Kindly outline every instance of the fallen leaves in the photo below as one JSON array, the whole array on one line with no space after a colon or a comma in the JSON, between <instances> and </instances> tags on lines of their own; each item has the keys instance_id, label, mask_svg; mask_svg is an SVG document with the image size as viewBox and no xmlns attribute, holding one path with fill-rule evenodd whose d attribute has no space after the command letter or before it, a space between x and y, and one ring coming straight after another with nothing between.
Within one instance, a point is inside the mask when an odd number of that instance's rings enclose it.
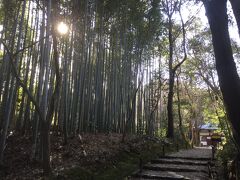
<instances>
[{"instance_id":1,"label":"fallen leaves","mask_svg":"<svg viewBox=\"0 0 240 180\"><path fill-rule=\"evenodd\" d=\"M67 145L63 145L63 138L55 133L52 133L51 138L51 164L53 169L53 173L57 176L65 177L64 173L63 175L64 170L73 168L74 167L80 167L93 170L100 168L98 167L104 168L110 164L113 166L118 161L118 157L121 152L125 152L129 153L132 152L136 153L140 152L143 147L146 146L146 141L156 141L146 136L139 137L135 136L128 136L123 144L121 141L123 134L116 134L112 133L108 134L80 134L75 137L69 138ZM42 171L40 162L36 161L32 161L30 157L31 153L31 149L32 145L31 138L28 136L21 137L12 135L8 138L5 157L6 167L0 167L0 175L6 179L14 179L20 176L23 179L33 179L33 177L37 179L42 177Z\"/></svg>"}]
</instances>

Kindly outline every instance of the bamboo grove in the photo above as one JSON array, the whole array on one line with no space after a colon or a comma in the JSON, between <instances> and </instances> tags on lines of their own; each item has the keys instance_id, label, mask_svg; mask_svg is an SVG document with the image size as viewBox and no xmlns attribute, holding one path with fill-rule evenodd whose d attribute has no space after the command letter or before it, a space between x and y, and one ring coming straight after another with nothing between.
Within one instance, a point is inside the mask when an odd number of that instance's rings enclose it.
<instances>
[{"instance_id":1,"label":"bamboo grove","mask_svg":"<svg viewBox=\"0 0 240 180\"><path fill-rule=\"evenodd\" d=\"M152 134L157 131L155 124L155 116L160 116L155 111L156 102L151 102L151 97L155 95L152 88L144 86L151 81L154 75L150 65L155 57L154 46L155 38L161 34L161 16L159 12L159 2L155 0L151 2L145 1L124 1L120 2L110 1L23 1L3 1L1 5L3 28L1 35L1 49L4 49L1 59L0 93L1 105L1 137L0 160L3 161L4 148L9 131L32 135L33 147L32 157L43 158L44 162L49 162L49 132L61 133L66 144L67 138L76 134L86 132L106 132ZM59 21L64 21L69 27L68 35L62 35L55 31L55 27Z\"/></svg>"},{"instance_id":2,"label":"bamboo grove","mask_svg":"<svg viewBox=\"0 0 240 180\"><path fill-rule=\"evenodd\" d=\"M181 5L186 1L176 0L169 1L151 0L123 0L119 1L101 0L4 0L0 2L0 23L2 27L0 35L0 163L3 163L6 140L13 133L31 136L32 144L32 158L42 160L45 173L50 173L50 134L62 136L64 144L68 144L68 137L72 137L82 133L123 133L123 141L126 134L142 134L165 136L168 131L172 129L169 135L173 137L174 117L173 110L178 109L179 126L184 137L180 103L172 108L175 101L173 91L178 90L177 97L179 103L181 93L191 98L189 94L198 92L191 78L188 85L183 83L184 77L189 76L189 63L185 67L186 72L182 76L180 67L187 60L186 45L186 31L191 29L190 25L194 18L184 22L181 15ZM59 22L64 22L68 27L68 34L62 34L56 30ZM197 108L192 105L185 107L191 111L189 119L197 119ZM177 25L173 17L176 13L180 17L180 21ZM198 69L200 73L199 77L204 77L204 69ZM211 85L209 78L205 78L206 84ZM200 99L206 95L208 91L204 91ZM196 43L192 39L193 49ZM191 128L193 122L187 122ZM195 103L192 97L192 104ZM171 121L167 122L170 116Z\"/></svg>"}]
</instances>

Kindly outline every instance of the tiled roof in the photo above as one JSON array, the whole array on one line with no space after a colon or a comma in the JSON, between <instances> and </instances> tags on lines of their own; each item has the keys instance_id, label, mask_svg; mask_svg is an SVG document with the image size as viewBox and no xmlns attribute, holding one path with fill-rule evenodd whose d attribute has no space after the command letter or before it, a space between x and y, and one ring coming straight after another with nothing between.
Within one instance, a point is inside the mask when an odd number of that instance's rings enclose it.
<instances>
[{"instance_id":1,"label":"tiled roof","mask_svg":"<svg viewBox=\"0 0 240 180\"><path fill-rule=\"evenodd\" d=\"M200 129L215 130L219 128L217 126L210 123L208 123L206 124L200 125L199 128Z\"/></svg>"}]
</instances>

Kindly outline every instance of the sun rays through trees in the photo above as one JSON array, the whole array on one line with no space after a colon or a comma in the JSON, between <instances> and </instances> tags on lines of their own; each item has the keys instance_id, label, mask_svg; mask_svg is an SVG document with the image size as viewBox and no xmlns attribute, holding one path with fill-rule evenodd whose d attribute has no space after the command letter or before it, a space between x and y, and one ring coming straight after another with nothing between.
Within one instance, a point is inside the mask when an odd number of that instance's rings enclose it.
<instances>
[{"instance_id":1,"label":"sun rays through trees","mask_svg":"<svg viewBox=\"0 0 240 180\"><path fill-rule=\"evenodd\" d=\"M231 110L233 100L236 96L232 95L230 101L228 94L231 90L223 88L230 85L221 72L226 70L219 63L226 61L214 61L219 58L218 53L222 51L222 47L216 48L218 36L226 35L227 31L214 37L215 24L211 24L212 20L216 18L214 13L210 13L212 7L208 0L204 0L210 27L202 25L197 13L204 9L200 3L183 0L123 0L119 1L111 0L17 0L1 0L0 6L0 165L4 165L7 161L4 155L8 145L9 136L26 137L31 137L31 150L30 159L40 161L46 174L51 174L51 143L53 138L57 136L62 138L62 146L68 146L70 137L78 137L85 133L95 134L102 133L110 134L114 133L121 134L123 143L128 135L148 135L152 137L169 138L186 145L199 143L197 129L202 123L210 121L221 126L221 130L239 145L239 120L233 120L237 113L237 108ZM232 62L234 57L239 68L239 44L232 39L234 52L229 49L229 54ZM239 18L235 0L230 0L236 22L236 27L239 27ZM230 76L238 80L238 73L235 67L235 73ZM225 25L229 22L224 14ZM194 7L192 12L188 11L190 6ZM213 33L213 46L210 38ZM231 47L229 37L227 41Z\"/></svg>"}]
</instances>

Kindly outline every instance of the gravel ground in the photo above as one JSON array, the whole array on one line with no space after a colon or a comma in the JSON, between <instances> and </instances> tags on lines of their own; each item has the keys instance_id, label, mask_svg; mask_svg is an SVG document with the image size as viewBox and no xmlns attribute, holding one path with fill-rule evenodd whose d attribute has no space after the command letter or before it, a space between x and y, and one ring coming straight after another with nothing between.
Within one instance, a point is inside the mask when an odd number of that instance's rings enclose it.
<instances>
[{"instance_id":1,"label":"gravel ground","mask_svg":"<svg viewBox=\"0 0 240 180\"><path fill-rule=\"evenodd\" d=\"M195 147L194 149L186 150L182 150L176 153L174 153L168 156L178 157L195 158L211 158L212 156L212 151L211 147Z\"/></svg>"}]
</instances>

